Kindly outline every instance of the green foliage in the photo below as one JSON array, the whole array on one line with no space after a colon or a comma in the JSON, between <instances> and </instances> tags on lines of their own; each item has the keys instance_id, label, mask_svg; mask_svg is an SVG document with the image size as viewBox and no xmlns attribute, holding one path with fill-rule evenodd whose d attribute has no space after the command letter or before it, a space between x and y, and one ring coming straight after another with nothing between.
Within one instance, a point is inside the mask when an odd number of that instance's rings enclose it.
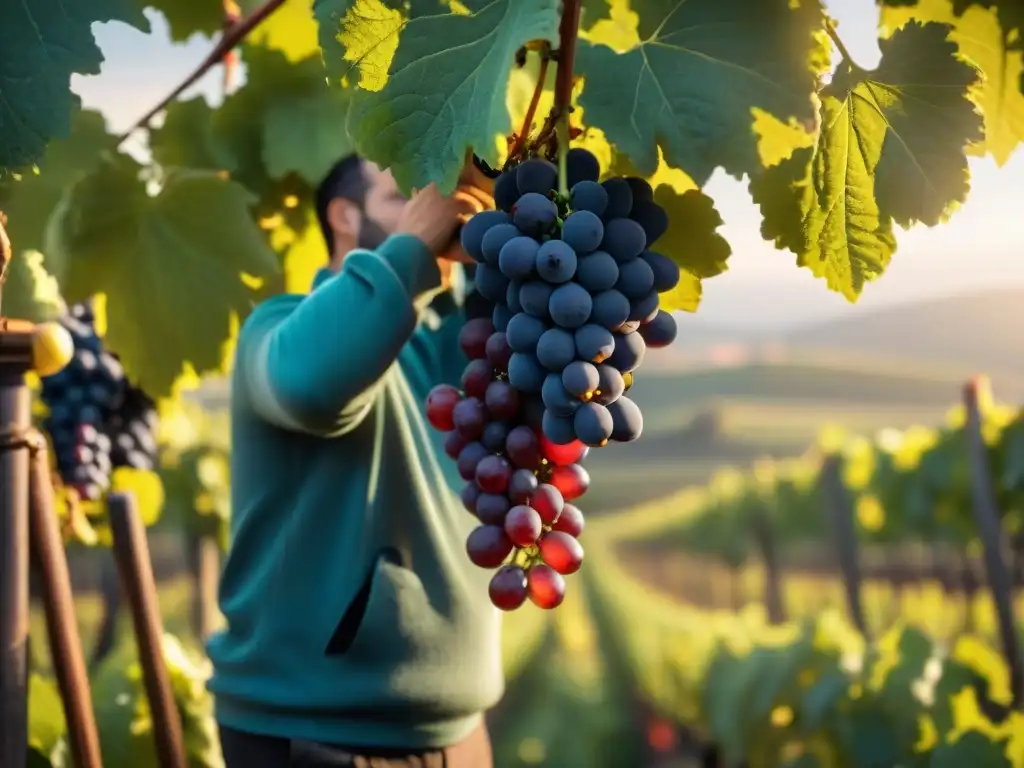
<instances>
[{"instance_id":1,"label":"green foliage","mask_svg":"<svg viewBox=\"0 0 1024 768\"><path fill-rule=\"evenodd\" d=\"M1022 757L1019 740L1024 716L1009 712L1009 672L996 651L976 638L965 634L947 649L919 629L896 626L870 645L830 610L807 622L770 626L758 609L732 614L706 612L657 594L631 576L617 560L613 547L630 528L608 519L588 530L588 568L583 572L596 622L610 635L609 644L659 711L700 733L720 749L723 764L767 768L878 768L885 766L1019 765Z\"/></svg>"},{"instance_id":2,"label":"green foliage","mask_svg":"<svg viewBox=\"0 0 1024 768\"><path fill-rule=\"evenodd\" d=\"M359 152L391 170L402 189L421 188L434 181L445 192L453 190L470 147L491 164L497 164L496 136L510 134L512 127L506 104L506 90L517 49L534 40L557 41L559 3L555 0L468 0L460 4L469 13L429 0L411 0L404 13L395 8L383 9L380 4L353 0L315 0L314 11L321 26L321 43L331 73L358 81L360 88L353 98L347 126Z\"/></svg>"},{"instance_id":3,"label":"green foliage","mask_svg":"<svg viewBox=\"0 0 1024 768\"><path fill-rule=\"evenodd\" d=\"M3 308L6 316L22 318L39 323L55 319L62 314L63 304L57 283L44 267L42 254L37 251L25 251L15 255L10 264L6 276Z\"/></svg>"},{"instance_id":4,"label":"green foliage","mask_svg":"<svg viewBox=\"0 0 1024 768\"><path fill-rule=\"evenodd\" d=\"M141 668L131 645L123 645L102 664L91 681L104 764L116 768L158 768L151 714L143 683ZM209 662L186 649L175 636L167 634L163 640L163 656L171 686L172 694L181 718L189 768L222 768L224 764L213 714L213 699L205 685L210 673Z\"/></svg>"},{"instance_id":5,"label":"green foliage","mask_svg":"<svg viewBox=\"0 0 1024 768\"><path fill-rule=\"evenodd\" d=\"M98 74L104 58L93 37L91 25L97 22L122 21L148 33L148 21L131 0L95 0L83 5L68 6L55 0L42 0L38 2L3 3L0 7L0 150L0 176L22 169L41 159L51 138L65 138L69 135L72 110L77 101L70 89L71 74Z\"/></svg>"},{"instance_id":6,"label":"green foliage","mask_svg":"<svg viewBox=\"0 0 1024 768\"><path fill-rule=\"evenodd\" d=\"M97 293L111 292L107 302L108 331L105 342L120 354L127 374L153 397L166 396L181 373L182 360L188 360L200 374L223 369L223 340L228 337L233 315L244 318L252 306L253 293L239 277L243 273L262 279L280 271L277 260L247 212L252 197L241 185L210 172L190 170L169 171L157 195L149 195L138 163L123 155L70 186L54 214L47 240L50 267L58 278L69 302L82 301ZM163 344L152 344L151 328L169 329Z\"/></svg>"},{"instance_id":7,"label":"green foliage","mask_svg":"<svg viewBox=\"0 0 1024 768\"><path fill-rule=\"evenodd\" d=\"M496 166L505 161L507 138L520 127L544 51L558 47L561 3L556 0L410 0L287 0L258 25L241 47L247 79L215 108L200 96L170 103L159 127L146 127L151 160L143 167L120 153L99 114L75 109L68 85L71 72L96 73L102 59L88 28L93 21L122 20L147 30L143 7L164 15L174 41L218 33L224 22L223 4L201 0L102 0L85 18L15 5L0 16L0 146L0 167L20 172L0 182L0 202L16 250L38 250L68 299L106 293L110 308L108 344L152 396L167 395L181 371L220 371L221 354L251 302L284 290L301 290L324 257L312 213L313 188L337 158L353 150L393 171L401 187L454 186L469 150ZM722 218L700 188L716 169L747 178L764 217L762 234L851 300L888 266L896 247L895 225L938 224L966 199L966 154L987 151L1002 163L1024 135L1020 11L1010 0L887 0L880 5L884 55L878 70L868 73L846 59L831 67L833 26L818 0L694 0L671 10L649 0L585 0L576 62L573 123L584 130L577 142L596 151L610 170L649 178L672 223L660 247L684 271L679 286L664 297L665 308L697 311L705 279L724 273L731 248L719 233ZM540 93L540 108L527 130L536 134L551 106L558 62L555 55ZM199 205L216 214L220 236L199 233ZM187 289L193 311L182 324L176 305ZM257 10L261 0L241 0L243 15ZM143 191L152 181L165 185L155 198ZM125 224L141 214L145 226L131 232ZM529 47L527 66L517 67L516 54ZM205 189L203 201L175 190Z\"/></svg>"},{"instance_id":8,"label":"green foliage","mask_svg":"<svg viewBox=\"0 0 1024 768\"><path fill-rule=\"evenodd\" d=\"M70 763L66 733L66 724L59 692L54 681L34 673L29 676L29 753L28 768L70 768Z\"/></svg>"},{"instance_id":9,"label":"green foliage","mask_svg":"<svg viewBox=\"0 0 1024 768\"><path fill-rule=\"evenodd\" d=\"M938 24L913 24L901 28L891 39L880 41L883 56L878 68L870 73L845 60L829 85L821 92L821 131L814 149L800 149L790 158L751 180L751 191L764 216L762 235L797 254L797 262L852 300L887 267L896 248L893 223L906 227L919 221L933 227L967 197L969 173L963 147L982 138L982 120L967 95L979 78L975 69L955 57L956 47L946 40L947 28Z\"/></svg>"},{"instance_id":10,"label":"green foliage","mask_svg":"<svg viewBox=\"0 0 1024 768\"><path fill-rule=\"evenodd\" d=\"M642 0L631 3L639 15L638 44L619 54L608 46L583 42L579 51L579 70L586 81L580 100L588 123L596 127L647 176L657 169L660 149L669 165L683 171L702 186L719 166L737 177L761 170L756 136L752 130L752 112L760 109L784 123L810 121L813 117L812 95L818 74L809 64L819 46L821 7L815 0L795 8L786 0L703 0L675 6Z\"/></svg>"}]
</instances>

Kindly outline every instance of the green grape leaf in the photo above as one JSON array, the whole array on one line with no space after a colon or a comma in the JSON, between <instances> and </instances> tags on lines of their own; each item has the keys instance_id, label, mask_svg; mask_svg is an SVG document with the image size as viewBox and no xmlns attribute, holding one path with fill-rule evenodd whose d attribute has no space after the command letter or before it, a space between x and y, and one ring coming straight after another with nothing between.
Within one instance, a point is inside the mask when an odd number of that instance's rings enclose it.
<instances>
[{"instance_id":1,"label":"green grape leaf","mask_svg":"<svg viewBox=\"0 0 1024 768\"><path fill-rule=\"evenodd\" d=\"M203 170L170 172L159 194L151 195L139 177L140 166L122 154L70 187L53 215L47 235L47 255L68 301L75 302L100 292L107 295L108 330L105 343L119 354L129 377L154 398L168 395L185 362L190 362L198 374L220 370L233 314L243 317L251 310L253 293L242 280L243 273L260 279L277 274L281 266L250 215L251 196L238 184Z\"/></svg>"},{"instance_id":2,"label":"green grape leaf","mask_svg":"<svg viewBox=\"0 0 1024 768\"><path fill-rule=\"evenodd\" d=\"M960 53L980 68L987 76L971 96L983 111L985 123L984 141L971 146L972 154L990 153L999 166L1005 164L1020 142L1024 141L1024 54L1019 47L1014 49L1008 32L1001 26L998 9L973 4L966 8L953 0L917 0L916 4L905 6L882 5L880 20L883 26L889 30L899 29L911 20L932 21L951 25L950 39L957 44Z\"/></svg>"},{"instance_id":3,"label":"green grape leaf","mask_svg":"<svg viewBox=\"0 0 1024 768\"><path fill-rule=\"evenodd\" d=\"M93 36L92 25L97 22L122 21L148 33L150 24L132 0L92 0L86 3L60 4L35 1L31 2L0 2L0 154L0 174L21 169L38 161L44 154L48 141L53 138L67 138L71 130L71 114L78 102L70 88L71 74L98 74L104 58Z\"/></svg>"},{"instance_id":4,"label":"green grape leaf","mask_svg":"<svg viewBox=\"0 0 1024 768\"><path fill-rule=\"evenodd\" d=\"M224 23L224 15L223 4L217 0L140 0L140 6L153 8L163 15L168 24L171 41L183 43L197 33L210 37L221 31Z\"/></svg>"},{"instance_id":5,"label":"green grape leaf","mask_svg":"<svg viewBox=\"0 0 1024 768\"><path fill-rule=\"evenodd\" d=\"M167 107L162 125L150 131L150 147L154 160L165 168L186 168L206 170L221 170L234 171L237 167L237 160L233 151L234 147L221 140L215 133L213 118L215 112L201 94L188 100L173 102Z\"/></svg>"},{"instance_id":6,"label":"green grape leaf","mask_svg":"<svg viewBox=\"0 0 1024 768\"><path fill-rule=\"evenodd\" d=\"M655 191L655 201L664 208L669 218L669 229L654 245L654 249L671 258L680 268L682 273L679 285L661 296L661 307L667 311L680 310L695 312L700 299L700 280L718 275L726 270L731 248L726 240L716 231L724 223L711 198L699 190L689 190L680 194L670 185L662 184ZM694 281L699 289L694 297Z\"/></svg>"},{"instance_id":7,"label":"green grape leaf","mask_svg":"<svg viewBox=\"0 0 1024 768\"><path fill-rule=\"evenodd\" d=\"M868 73L843 62L832 81L821 93L822 129L815 149L798 149L792 157L752 178L750 190L763 215L762 236L797 254L797 262L827 282L828 287L855 302L866 284L883 273L896 249L893 222L905 227L918 222L934 227L967 197L969 173L964 147L982 136L982 119L967 95L979 78L978 72L957 55L955 45L947 40L944 25L911 23L880 44L883 56L877 69Z\"/></svg>"},{"instance_id":8,"label":"green grape leaf","mask_svg":"<svg viewBox=\"0 0 1024 768\"><path fill-rule=\"evenodd\" d=\"M468 0L447 6L434 0L410 0L404 15L394 8L395 0L316 0L313 10L320 24L320 40L329 71L358 83L349 114L347 127L361 156L390 169L402 189L421 188L434 181L444 193L454 189L470 148L492 165L498 163L497 137L507 135L513 130L505 97L516 50L534 40L556 41L561 3L556 0Z\"/></svg>"},{"instance_id":9,"label":"green grape leaf","mask_svg":"<svg viewBox=\"0 0 1024 768\"><path fill-rule=\"evenodd\" d=\"M311 0L286 0L283 4L256 27L246 39L249 44L280 51L289 61L298 62L314 56L319 60L320 54L317 24L311 13ZM263 0L240 0L239 5L246 16L256 10L263 4Z\"/></svg>"},{"instance_id":10,"label":"green grape leaf","mask_svg":"<svg viewBox=\"0 0 1024 768\"><path fill-rule=\"evenodd\" d=\"M354 151L345 127L351 90L330 89L325 86L308 93L294 93L269 105L264 117L263 154L266 171L271 178L279 179L293 172L315 187L338 160Z\"/></svg>"},{"instance_id":11,"label":"green grape leaf","mask_svg":"<svg viewBox=\"0 0 1024 768\"><path fill-rule=\"evenodd\" d=\"M43 262L43 255L37 251L20 251L15 253L9 265L4 286L2 309L5 316L27 320L37 323L55 319L62 314L64 307L57 281L47 272Z\"/></svg>"},{"instance_id":12,"label":"green grape leaf","mask_svg":"<svg viewBox=\"0 0 1024 768\"><path fill-rule=\"evenodd\" d=\"M108 131L105 119L99 111L76 109L72 115L70 133L66 138L55 139L50 142L37 168L0 181L0 208L8 217L7 229L15 250L42 250L47 221L59 201L65 187L79 176L92 170L99 164L103 152L114 148L116 140Z\"/></svg>"},{"instance_id":13,"label":"green grape leaf","mask_svg":"<svg viewBox=\"0 0 1024 768\"><path fill-rule=\"evenodd\" d=\"M624 53L581 40L577 58L578 71L586 80L580 99L588 124L598 128L646 176L659 165L659 148L668 164L684 171L701 187L718 166L736 176L761 170L754 110L764 111L784 123L811 123L814 117L813 97L818 75L812 62L820 59L821 6L817 0L795 4L785 0L691 0L685 3L666 4L651 0L634 0L630 8L639 15L639 44Z\"/></svg>"},{"instance_id":14,"label":"green grape leaf","mask_svg":"<svg viewBox=\"0 0 1024 768\"><path fill-rule=\"evenodd\" d=\"M1011 768L1012 762L1007 758L1005 741L995 741L976 731L969 731L954 742L940 744L932 750L929 768L963 768L967 766L982 766L986 768Z\"/></svg>"}]
</instances>

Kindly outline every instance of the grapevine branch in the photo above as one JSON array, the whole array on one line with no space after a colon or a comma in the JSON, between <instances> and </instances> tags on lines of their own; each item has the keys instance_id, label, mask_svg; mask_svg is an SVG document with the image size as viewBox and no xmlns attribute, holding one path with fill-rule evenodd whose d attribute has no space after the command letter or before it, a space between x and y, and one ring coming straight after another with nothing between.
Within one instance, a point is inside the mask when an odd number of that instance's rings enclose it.
<instances>
[{"instance_id":1,"label":"grapevine branch","mask_svg":"<svg viewBox=\"0 0 1024 768\"><path fill-rule=\"evenodd\" d=\"M285 0L266 0L263 4L246 17L231 26L204 60L173 90L154 107L136 121L117 140L118 147L135 131L146 125L175 99L221 61L261 23L284 4Z\"/></svg>"},{"instance_id":2,"label":"grapevine branch","mask_svg":"<svg viewBox=\"0 0 1024 768\"><path fill-rule=\"evenodd\" d=\"M573 74L581 7L581 0L564 0L559 30L559 48L555 55L557 60L556 79L554 91L554 103L537 138L533 143L534 148L542 147L550 141L560 121L565 121L565 130L561 132L560 143L567 143L568 125L568 118L571 107L573 84Z\"/></svg>"},{"instance_id":3,"label":"grapevine branch","mask_svg":"<svg viewBox=\"0 0 1024 768\"><path fill-rule=\"evenodd\" d=\"M847 47L840 37L838 33L837 25L834 19L826 14L824 17L824 27L829 37L839 52L845 62L850 66L856 69L861 69L854 61Z\"/></svg>"}]
</instances>

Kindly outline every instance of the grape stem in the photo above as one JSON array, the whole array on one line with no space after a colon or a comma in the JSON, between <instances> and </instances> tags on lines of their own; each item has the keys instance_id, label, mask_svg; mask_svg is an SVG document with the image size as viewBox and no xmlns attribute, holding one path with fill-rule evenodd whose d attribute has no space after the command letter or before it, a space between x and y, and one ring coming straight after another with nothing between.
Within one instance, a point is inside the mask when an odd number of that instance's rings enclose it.
<instances>
[{"instance_id":1,"label":"grape stem","mask_svg":"<svg viewBox=\"0 0 1024 768\"><path fill-rule=\"evenodd\" d=\"M824 14L824 28L829 37L838 50L840 55L847 64L847 65L856 70L862 69L853 59L847 47L838 34L837 23L831 16Z\"/></svg>"},{"instance_id":2,"label":"grape stem","mask_svg":"<svg viewBox=\"0 0 1024 768\"><path fill-rule=\"evenodd\" d=\"M509 159L516 158L525 145L533 122L535 118L537 109L547 76L548 68L551 57L549 49L545 49L541 53L540 67L536 85L529 105L523 120L521 128L509 153Z\"/></svg>"},{"instance_id":3,"label":"grape stem","mask_svg":"<svg viewBox=\"0 0 1024 768\"><path fill-rule=\"evenodd\" d=\"M261 23L284 4L285 0L267 0L249 15L231 26L222 36L215 47L201 63L173 90L154 107L136 121L123 133L118 137L116 146L120 146L137 130L147 125L155 116L218 63L239 44Z\"/></svg>"}]
</instances>

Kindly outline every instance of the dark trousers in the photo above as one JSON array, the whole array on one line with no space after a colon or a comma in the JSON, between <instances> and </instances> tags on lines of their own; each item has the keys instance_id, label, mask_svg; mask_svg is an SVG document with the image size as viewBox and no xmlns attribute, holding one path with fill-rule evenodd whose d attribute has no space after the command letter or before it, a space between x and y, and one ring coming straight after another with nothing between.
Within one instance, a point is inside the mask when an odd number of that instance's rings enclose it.
<instances>
[{"instance_id":1,"label":"dark trousers","mask_svg":"<svg viewBox=\"0 0 1024 768\"><path fill-rule=\"evenodd\" d=\"M490 740L485 726L481 724L471 735L457 745L448 748L411 752L407 750L351 748L252 734L219 725L222 750L226 768L493 768Z\"/></svg>"}]
</instances>

